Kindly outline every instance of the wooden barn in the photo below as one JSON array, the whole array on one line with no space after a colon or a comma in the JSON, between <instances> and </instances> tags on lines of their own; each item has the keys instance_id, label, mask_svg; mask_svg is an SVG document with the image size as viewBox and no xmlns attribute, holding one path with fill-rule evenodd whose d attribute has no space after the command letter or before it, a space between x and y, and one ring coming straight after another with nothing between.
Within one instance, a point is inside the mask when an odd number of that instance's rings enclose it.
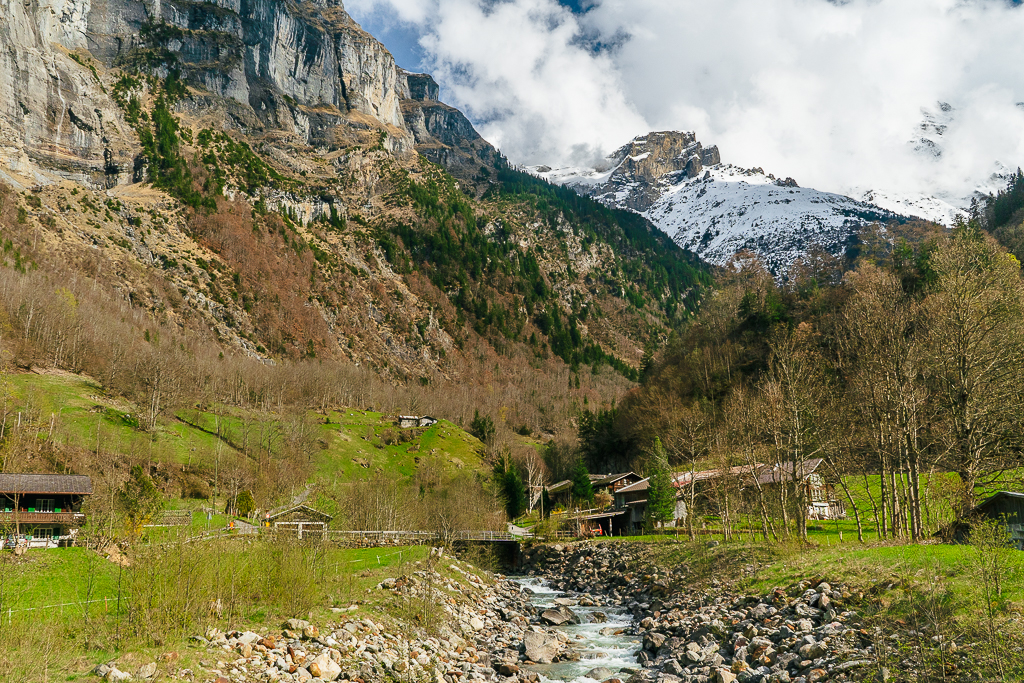
<instances>
[{"instance_id":1,"label":"wooden barn","mask_svg":"<svg viewBox=\"0 0 1024 683\"><path fill-rule=\"evenodd\" d=\"M970 539L970 528L973 521L984 519L994 520L1006 527L1011 544L1019 550L1024 550L1024 493L1002 491L994 494L976 506L966 518L956 523L952 528L952 537L955 543L967 543Z\"/></svg>"},{"instance_id":2,"label":"wooden barn","mask_svg":"<svg viewBox=\"0 0 1024 683\"><path fill-rule=\"evenodd\" d=\"M296 534L299 539L316 538L322 538L333 517L306 505L301 504L272 514L268 512L264 520L264 526L279 531L283 531Z\"/></svg>"}]
</instances>

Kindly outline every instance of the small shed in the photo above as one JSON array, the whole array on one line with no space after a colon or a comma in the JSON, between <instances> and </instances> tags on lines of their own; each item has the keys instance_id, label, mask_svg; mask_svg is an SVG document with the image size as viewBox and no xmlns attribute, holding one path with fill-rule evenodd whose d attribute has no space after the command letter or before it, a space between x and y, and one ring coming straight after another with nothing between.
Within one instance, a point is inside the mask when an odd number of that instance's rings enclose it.
<instances>
[{"instance_id":1,"label":"small shed","mask_svg":"<svg viewBox=\"0 0 1024 683\"><path fill-rule=\"evenodd\" d=\"M1024 550L1024 493L1001 491L994 494L979 504L966 517L955 524L952 528L952 538L957 543L967 543L970 539L970 528L973 521L984 519L995 520L1006 527L1012 545L1019 550Z\"/></svg>"},{"instance_id":2,"label":"small shed","mask_svg":"<svg viewBox=\"0 0 1024 683\"><path fill-rule=\"evenodd\" d=\"M305 504L301 504L275 513L267 513L264 519L264 526L280 531L295 532L298 538L302 539L310 537L321 538L334 517L326 513L317 510Z\"/></svg>"}]
</instances>

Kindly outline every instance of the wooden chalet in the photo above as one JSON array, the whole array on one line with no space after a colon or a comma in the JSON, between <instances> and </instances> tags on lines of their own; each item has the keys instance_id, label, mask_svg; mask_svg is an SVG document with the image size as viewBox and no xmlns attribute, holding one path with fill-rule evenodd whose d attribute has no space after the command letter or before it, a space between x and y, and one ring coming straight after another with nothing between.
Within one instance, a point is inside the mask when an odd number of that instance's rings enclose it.
<instances>
[{"instance_id":1,"label":"wooden chalet","mask_svg":"<svg viewBox=\"0 0 1024 683\"><path fill-rule=\"evenodd\" d=\"M71 544L78 530L87 521L82 509L85 500L93 491L90 477L81 475L36 474L18 473L0 473L0 518L6 546L25 545L32 547L54 547Z\"/></svg>"},{"instance_id":2,"label":"wooden chalet","mask_svg":"<svg viewBox=\"0 0 1024 683\"><path fill-rule=\"evenodd\" d=\"M757 486L766 491L796 482L805 487L808 504L807 517L812 520L846 519L845 505L836 497L834 489L816 472L823 459L810 459L796 466L792 463L777 465L756 464L692 472L687 471L672 473L672 481L677 493L673 521L665 524L671 527L686 519L688 500L704 502L713 500L715 496L714 487L728 482L740 496L750 497ZM643 528L647 510L649 479L645 479L618 489L615 494L615 509L628 512L618 523L617 533L639 533Z\"/></svg>"},{"instance_id":3,"label":"wooden chalet","mask_svg":"<svg viewBox=\"0 0 1024 683\"><path fill-rule=\"evenodd\" d=\"M606 492L614 497L615 493L622 488L641 481L641 477L632 472L616 474L588 474L594 494ZM573 485L572 480L563 480L547 487L548 494L554 504L568 505Z\"/></svg>"},{"instance_id":4,"label":"wooden chalet","mask_svg":"<svg viewBox=\"0 0 1024 683\"><path fill-rule=\"evenodd\" d=\"M333 517L304 504L300 504L274 513L267 513L263 521L263 526L287 533L295 533L299 539L314 538L322 538Z\"/></svg>"},{"instance_id":5,"label":"wooden chalet","mask_svg":"<svg viewBox=\"0 0 1024 683\"><path fill-rule=\"evenodd\" d=\"M799 481L804 488L808 503L807 518L811 520L837 520L846 518L845 504L837 496L833 486L826 482L817 471L823 461L820 457L801 462L798 467L793 461L774 465L756 465L754 474L745 474L742 482L746 490L758 486L768 490Z\"/></svg>"},{"instance_id":6,"label":"wooden chalet","mask_svg":"<svg viewBox=\"0 0 1024 683\"><path fill-rule=\"evenodd\" d=\"M963 519L954 524L951 529L952 540L957 543L970 543L970 530L973 523L983 519L995 521L1005 528L1011 545L1018 550L1024 550L1024 493L1001 491L994 494L979 504ZM938 535L949 532L940 531Z\"/></svg>"}]
</instances>

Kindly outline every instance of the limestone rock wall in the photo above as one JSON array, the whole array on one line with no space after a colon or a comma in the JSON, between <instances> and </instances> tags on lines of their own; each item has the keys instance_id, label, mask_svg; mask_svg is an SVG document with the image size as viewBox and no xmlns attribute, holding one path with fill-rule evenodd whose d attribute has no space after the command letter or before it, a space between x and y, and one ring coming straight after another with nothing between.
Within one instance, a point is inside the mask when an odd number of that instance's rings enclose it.
<instances>
[{"instance_id":1,"label":"limestone rock wall","mask_svg":"<svg viewBox=\"0 0 1024 683\"><path fill-rule=\"evenodd\" d=\"M109 186L129 180L133 155L130 136L123 126L118 109L91 71L71 58L72 51L83 51L86 46L86 23L91 7L89 0L6 0L0 4L0 161L13 170L31 175L43 168L54 175L94 186Z\"/></svg>"}]
</instances>

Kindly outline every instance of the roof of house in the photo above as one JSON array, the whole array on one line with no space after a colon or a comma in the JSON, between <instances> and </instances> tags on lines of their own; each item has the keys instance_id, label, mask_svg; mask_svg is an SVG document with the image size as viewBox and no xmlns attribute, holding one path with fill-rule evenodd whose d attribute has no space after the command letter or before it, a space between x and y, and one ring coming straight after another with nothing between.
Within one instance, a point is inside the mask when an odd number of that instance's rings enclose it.
<instances>
[{"instance_id":1,"label":"roof of house","mask_svg":"<svg viewBox=\"0 0 1024 683\"><path fill-rule=\"evenodd\" d=\"M590 475L592 485L603 487L612 485L623 479L631 476L635 477L638 476L631 472L626 472L626 473L599 475Z\"/></svg>"},{"instance_id":2,"label":"roof of house","mask_svg":"<svg viewBox=\"0 0 1024 683\"><path fill-rule=\"evenodd\" d=\"M93 490L90 476L80 475L6 473L0 473L0 493L31 494L68 494L87 495L92 494Z\"/></svg>"},{"instance_id":3,"label":"roof of house","mask_svg":"<svg viewBox=\"0 0 1024 683\"><path fill-rule=\"evenodd\" d=\"M646 491L649 487L649 478L644 478L638 482L621 488L615 493L622 494Z\"/></svg>"},{"instance_id":4,"label":"roof of house","mask_svg":"<svg viewBox=\"0 0 1024 683\"><path fill-rule=\"evenodd\" d=\"M1000 491L993 494L977 505L975 507L972 512L975 511L979 511L997 501L1004 498L1010 498L1020 500L1024 500L1024 493L1005 491Z\"/></svg>"},{"instance_id":5,"label":"roof of house","mask_svg":"<svg viewBox=\"0 0 1024 683\"><path fill-rule=\"evenodd\" d=\"M326 513L317 510L305 504L300 504L269 515L265 519L271 521L290 514L300 512L317 519L327 522L331 521L333 517Z\"/></svg>"},{"instance_id":6,"label":"roof of house","mask_svg":"<svg viewBox=\"0 0 1024 683\"><path fill-rule=\"evenodd\" d=\"M560 493L570 488L572 484L572 480L564 480L547 487L548 494L555 494Z\"/></svg>"},{"instance_id":7,"label":"roof of house","mask_svg":"<svg viewBox=\"0 0 1024 683\"><path fill-rule=\"evenodd\" d=\"M760 467L755 481L760 485L775 484L793 481L807 477L814 473L824 460L820 458L803 461L798 469L794 462L787 462L771 466ZM794 476L795 471L799 476Z\"/></svg>"}]
</instances>

